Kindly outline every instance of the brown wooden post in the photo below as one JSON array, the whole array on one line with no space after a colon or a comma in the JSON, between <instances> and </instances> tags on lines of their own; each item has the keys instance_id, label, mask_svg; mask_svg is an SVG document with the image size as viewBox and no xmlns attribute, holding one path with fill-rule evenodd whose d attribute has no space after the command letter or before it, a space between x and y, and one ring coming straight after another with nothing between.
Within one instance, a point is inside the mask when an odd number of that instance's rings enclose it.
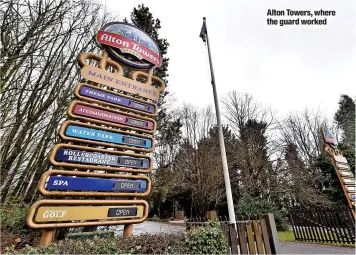
<instances>
[{"instance_id":1,"label":"brown wooden post","mask_svg":"<svg viewBox=\"0 0 356 255\"><path fill-rule=\"evenodd\" d=\"M43 246L47 246L51 244L54 240L55 235L56 231L56 229L46 229L44 230L43 230L40 240L40 245Z\"/></svg>"},{"instance_id":2,"label":"brown wooden post","mask_svg":"<svg viewBox=\"0 0 356 255\"><path fill-rule=\"evenodd\" d=\"M268 213L261 216L266 220L267 229L271 247L272 254L281 254L280 247L276 226L273 214L272 213Z\"/></svg>"},{"instance_id":3,"label":"brown wooden post","mask_svg":"<svg viewBox=\"0 0 356 255\"><path fill-rule=\"evenodd\" d=\"M132 237L133 233L133 230L134 224L125 224L124 226L123 237Z\"/></svg>"}]
</instances>

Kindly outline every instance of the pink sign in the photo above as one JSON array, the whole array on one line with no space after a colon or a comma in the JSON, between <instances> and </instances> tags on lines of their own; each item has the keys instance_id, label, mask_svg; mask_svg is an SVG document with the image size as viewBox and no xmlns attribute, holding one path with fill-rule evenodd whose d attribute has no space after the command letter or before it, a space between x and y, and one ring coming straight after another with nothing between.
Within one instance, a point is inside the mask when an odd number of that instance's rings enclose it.
<instances>
[{"instance_id":1,"label":"pink sign","mask_svg":"<svg viewBox=\"0 0 356 255\"><path fill-rule=\"evenodd\" d=\"M337 140L335 136L332 132L332 131L325 127L322 128L322 129L324 141L327 143L328 143L334 147L335 146L337 146Z\"/></svg>"},{"instance_id":2,"label":"pink sign","mask_svg":"<svg viewBox=\"0 0 356 255\"><path fill-rule=\"evenodd\" d=\"M120 114L95 108L82 105L78 104L76 104L72 112L78 115L106 121L114 123L118 123L126 125L131 126L137 127L149 130L153 130L153 123L150 121L142 120L134 118Z\"/></svg>"},{"instance_id":3,"label":"pink sign","mask_svg":"<svg viewBox=\"0 0 356 255\"><path fill-rule=\"evenodd\" d=\"M160 55L148 48L143 44L141 44L136 41L124 36L114 33L103 31L99 31L97 35L97 41L100 43L112 46L119 49L124 50L128 53L130 53L140 58L140 59L144 59L150 62L159 67L162 63L162 59ZM136 30L138 31L144 34L140 30Z\"/></svg>"}]
</instances>

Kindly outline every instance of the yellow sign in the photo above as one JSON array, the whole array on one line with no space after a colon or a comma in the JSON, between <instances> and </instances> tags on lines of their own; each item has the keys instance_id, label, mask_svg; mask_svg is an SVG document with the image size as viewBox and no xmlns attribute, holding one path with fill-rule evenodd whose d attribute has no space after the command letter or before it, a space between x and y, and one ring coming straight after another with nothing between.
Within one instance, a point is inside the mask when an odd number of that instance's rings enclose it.
<instances>
[{"instance_id":1,"label":"yellow sign","mask_svg":"<svg viewBox=\"0 0 356 255\"><path fill-rule=\"evenodd\" d=\"M148 215L148 203L143 200L39 200L31 206L30 211L26 219L27 226L34 229L58 228L65 227L103 226L111 225L132 224L141 223L147 219Z\"/></svg>"},{"instance_id":2,"label":"yellow sign","mask_svg":"<svg viewBox=\"0 0 356 255\"><path fill-rule=\"evenodd\" d=\"M139 82L135 80L132 80L114 73L108 72L108 71L91 66L85 65L81 71L81 75L86 79L98 83L109 86L113 88L121 90L132 94L137 95L156 101L159 99L160 94L160 90L150 85ZM161 88L162 92L165 88Z\"/></svg>"},{"instance_id":3,"label":"yellow sign","mask_svg":"<svg viewBox=\"0 0 356 255\"><path fill-rule=\"evenodd\" d=\"M121 219L126 218L141 218L143 215L143 206L138 206L44 206L39 208L36 215L35 222L60 222L80 220L94 220L111 219L117 218Z\"/></svg>"}]
</instances>

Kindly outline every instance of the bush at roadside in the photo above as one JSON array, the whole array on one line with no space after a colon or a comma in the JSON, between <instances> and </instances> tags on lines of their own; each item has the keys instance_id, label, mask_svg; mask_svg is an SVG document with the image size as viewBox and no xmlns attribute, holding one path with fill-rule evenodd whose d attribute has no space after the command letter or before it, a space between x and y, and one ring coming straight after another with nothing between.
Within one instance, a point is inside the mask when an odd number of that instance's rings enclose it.
<instances>
[{"instance_id":1,"label":"bush at roadside","mask_svg":"<svg viewBox=\"0 0 356 255\"><path fill-rule=\"evenodd\" d=\"M23 203L19 200L6 201L2 204L0 208L1 228L1 249L0 253L3 253L6 247L10 246L15 244L15 240L20 240L20 242L27 243L35 244L39 241L40 231L36 231L29 229L26 225L26 217L29 210L29 206Z\"/></svg>"},{"instance_id":2,"label":"bush at roadside","mask_svg":"<svg viewBox=\"0 0 356 255\"><path fill-rule=\"evenodd\" d=\"M277 207L265 200L249 196L250 195L245 195L236 203L236 207L235 210L237 214L245 214L243 213L252 214L258 214L273 213L276 225L277 230L280 231L284 231L288 230L288 222L287 213L284 211L277 208Z\"/></svg>"},{"instance_id":3,"label":"bush at roadside","mask_svg":"<svg viewBox=\"0 0 356 255\"><path fill-rule=\"evenodd\" d=\"M21 250L15 251L13 247L7 249L7 253L16 254L188 254L226 254L226 241L218 223L209 223L207 227L197 227L186 233L166 234L145 234L128 238L116 237L118 238L99 238L79 240L67 240L58 242L47 247L43 247L33 248L28 246Z\"/></svg>"},{"instance_id":4,"label":"bush at roadside","mask_svg":"<svg viewBox=\"0 0 356 255\"><path fill-rule=\"evenodd\" d=\"M29 206L20 202L16 201L6 201L5 203L1 205L0 211L1 223L1 227L2 231L4 231L14 233L22 233L27 231L25 220L29 210Z\"/></svg>"},{"instance_id":5,"label":"bush at roadside","mask_svg":"<svg viewBox=\"0 0 356 255\"><path fill-rule=\"evenodd\" d=\"M218 222L211 222L205 227L198 227L194 228L186 234L185 239L185 244L187 249L187 253L194 254L227 254L227 249L225 237L222 231Z\"/></svg>"}]
</instances>

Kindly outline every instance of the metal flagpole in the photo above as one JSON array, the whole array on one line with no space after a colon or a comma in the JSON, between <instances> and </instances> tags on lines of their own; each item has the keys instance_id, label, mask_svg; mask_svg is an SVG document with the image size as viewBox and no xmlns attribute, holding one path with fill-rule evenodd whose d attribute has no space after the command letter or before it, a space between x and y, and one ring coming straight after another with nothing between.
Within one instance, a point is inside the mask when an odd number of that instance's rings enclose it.
<instances>
[{"instance_id":1,"label":"metal flagpole","mask_svg":"<svg viewBox=\"0 0 356 255\"><path fill-rule=\"evenodd\" d=\"M228 169L226 153L223 134L220 115L219 106L216 88L215 83L215 78L213 68L211 53L208 36L206 23L206 19L204 16L203 21L203 25L202 30L200 36L203 40L207 42L209 60L211 75L211 80L213 91L215 108L217 121L220 149L222 161L224 178L226 191L227 200L229 216L229 220L231 224L236 224L234 208L230 181Z\"/></svg>"}]
</instances>

